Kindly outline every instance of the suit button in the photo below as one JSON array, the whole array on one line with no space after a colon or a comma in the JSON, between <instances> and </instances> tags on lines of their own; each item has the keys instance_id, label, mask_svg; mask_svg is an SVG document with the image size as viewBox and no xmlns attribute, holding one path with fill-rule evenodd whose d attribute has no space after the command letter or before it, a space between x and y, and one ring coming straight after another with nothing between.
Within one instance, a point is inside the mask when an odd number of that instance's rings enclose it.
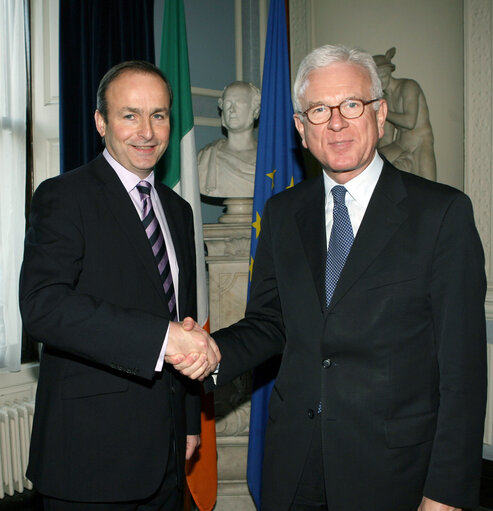
<instances>
[{"instance_id":1,"label":"suit button","mask_svg":"<svg viewBox=\"0 0 493 511\"><path fill-rule=\"evenodd\" d=\"M175 388L174 383L173 385L172 383L170 388L172 393L175 393Z\"/></svg>"},{"instance_id":2,"label":"suit button","mask_svg":"<svg viewBox=\"0 0 493 511\"><path fill-rule=\"evenodd\" d=\"M315 412L311 409L309 409L308 412L308 417L311 419L313 419L315 415Z\"/></svg>"},{"instance_id":3,"label":"suit button","mask_svg":"<svg viewBox=\"0 0 493 511\"><path fill-rule=\"evenodd\" d=\"M324 368L328 368L331 367L332 363L332 362L329 358L324 360L323 359L322 365Z\"/></svg>"}]
</instances>

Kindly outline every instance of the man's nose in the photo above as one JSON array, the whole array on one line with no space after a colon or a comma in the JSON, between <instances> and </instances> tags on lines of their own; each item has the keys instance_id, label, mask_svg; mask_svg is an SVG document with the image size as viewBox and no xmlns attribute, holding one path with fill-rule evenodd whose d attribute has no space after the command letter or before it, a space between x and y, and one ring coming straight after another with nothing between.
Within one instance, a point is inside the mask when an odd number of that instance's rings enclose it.
<instances>
[{"instance_id":1,"label":"man's nose","mask_svg":"<svg viewBox=\"0 0 493 511\"><path fill-rule=\"evenodd\" d=\"M148 139L152 138L153 134L153 128L150 119L143 119L140 125L139 134L141 136L147 139Z\"/></svg>"},{"instance_id":2,"label":"man's nose","mask_svg":"<svg viewBox=\"0 0 493 511\"><path fill-rule=\"evenodd\" d=\"M339 131L344 128L348 126L347 120L341 115L339 107L332 107L331 112L331 116L327 124L328 129L331 129L335 131Z\"/></svg>"}]
</instances>

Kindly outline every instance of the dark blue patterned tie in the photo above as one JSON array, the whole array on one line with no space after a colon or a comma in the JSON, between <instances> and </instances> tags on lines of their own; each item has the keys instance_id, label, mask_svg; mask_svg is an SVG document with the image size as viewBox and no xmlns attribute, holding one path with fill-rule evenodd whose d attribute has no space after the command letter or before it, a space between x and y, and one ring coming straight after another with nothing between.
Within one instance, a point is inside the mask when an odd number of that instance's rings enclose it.
<instances>
[{"instance_id":1,"label":"dark blue patterned tie","mask_svg":"<svg viewBox=\"0 0 493 511\"><path fill-rule=\"evenodd\" d=\"M336 185L331 189L334 201L333 212L333 223L329 241L326 262L325 288L326 294L326 306L329 306L336 286L350 250L354 239L354 236L347 207L345 201L346 188L340 185ZM320 400L317 410L318 415L322 412L322 404Z\"/></svg>"},{"instance_id":2,"label":"dark blue patterned tie","mask_svg":"<svg viewBox=\"0 0 493 511\"><path fill-rule=\"evenodd\" d=\"M325 288L326 294L326 305L329 306L337 283L352 245L354 237L347 207L345 201L346 188L340 185L336 185L331 189L334 201L333 212L333 224L330 236L326 262Z\"/></svg>"},{"instance_id":3,"label":"dark blue patterned tie","mask_svg":"<svg viewBox=\"0 0 493 511\"><path fill-rule=\"evenodd\" d=\"M137 188L139 192L143 208L143 218L142 223L152 248L167 300L170 313L170 318L173 322L177 320L176 298L168 255L164 238L158 221L153 208L150 195L151 189L151 184L143 180L138 183Z\"/></svg>"}]
</instances>

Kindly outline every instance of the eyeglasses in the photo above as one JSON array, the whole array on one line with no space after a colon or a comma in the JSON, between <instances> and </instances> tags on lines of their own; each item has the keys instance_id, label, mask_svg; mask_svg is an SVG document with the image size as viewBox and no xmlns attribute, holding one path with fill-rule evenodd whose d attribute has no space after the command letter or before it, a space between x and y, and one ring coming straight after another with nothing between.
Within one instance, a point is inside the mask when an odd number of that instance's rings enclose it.
<instances>
[{"instance_id":1,"label":"eyeglasses","mask_svg":"<svg viewBox=\"0 0 493 511\"><path fill-rule=\"evenodd\" d=\"M329 121L332 115L332 109L338 109L341 116L347 119L355 119L360 117L363 113L366 105L379 101L379 97L368 101L364 101L360 99L347 99L341 102L339 105L333 106L322 104L315 105L302 112L312 124L317 125L325 123Z\"/></svg>"}]
</instances>

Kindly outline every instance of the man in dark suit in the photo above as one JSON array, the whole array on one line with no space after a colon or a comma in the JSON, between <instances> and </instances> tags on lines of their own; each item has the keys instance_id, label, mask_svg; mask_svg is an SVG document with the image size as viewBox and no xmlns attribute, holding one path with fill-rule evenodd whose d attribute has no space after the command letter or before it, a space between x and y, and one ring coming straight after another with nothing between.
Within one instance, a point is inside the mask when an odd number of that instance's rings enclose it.
<instances>
[{"instance_id":1,"label":"man in dark suit","mask_svg":"<svg viewBox=\"0 0 493 511\"><path fill-rule=\"evenodd\" d=\"M271 397L264 455L262 511L447 511L476 506L478 501L486 385L484 297L485 293L484 258L469 199L459 191L398 170L377 154L376 145L383 132L387 108L373 60L368 53L337 46L324 46L313 51L302 61L295 84L295 123L304 144L323 166L323 176L302 183L274 197L265 205L245 320L213 334L223 356L216 378L219 386L277 353L283 356ZM170 358L185 375L196 369L188 359L179 356Z\"/></svg>"},{"instance_id":2,"label":"man in dark suit","mask_svg":"<svg viewBox=\"0 0 493 511\"><path fill-rule=\"evenodd\" d=\"M200 419L199 395L192 381L186 380L164 361L164 354L193 351L215 364L219 356L207 334L197 331L185 332L177 319L196 314L196 270L192 211L189 204L154 178L153 167L168 148L172 94L167 78L154 65L134 60L117 65L104 76L98 89L98 109L95 114L96 128L105 141L105 152L86 166L41 183L33 198L21 278L20 305L25 328L33 337L43 343L28 475L44 498L44 510L179 510L185 463L199 443Z\"/></svg>"}]
</instances>

